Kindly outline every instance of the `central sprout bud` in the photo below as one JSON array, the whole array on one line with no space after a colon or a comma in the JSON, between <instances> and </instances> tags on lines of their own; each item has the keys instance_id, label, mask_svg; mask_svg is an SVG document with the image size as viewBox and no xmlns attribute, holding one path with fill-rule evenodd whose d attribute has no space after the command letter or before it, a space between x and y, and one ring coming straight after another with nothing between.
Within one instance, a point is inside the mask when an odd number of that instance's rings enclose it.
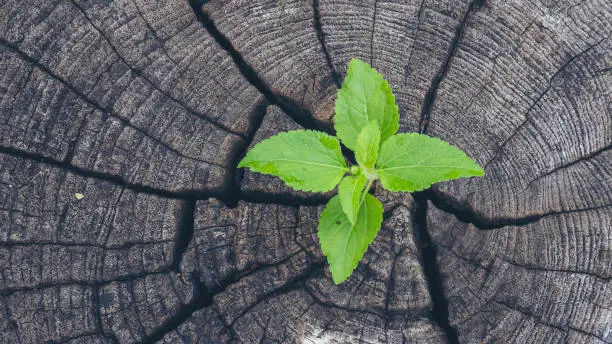
<instances>
[{"instance_id":1,"label":"central sprout bud","mask_svg":"<svg viewBox=\"0 0 612 344\"><path fill-rule=\"evenodd\" d=\"M370 169L372 170L364 169L363 168L363 172L366 176L367 180L376 180L378 179L378 175L376 169Z\"/></svg>"},{"instance_id":2,"label":"central sprout bud","mask_svg":"<svg viewBox=\"0 0 612 344\"><path fill-rule=\"evenodd\" d=\"M350 172L352 175L356 175L360 173L361 170L360 169L357 165L354 165L350 167Z\"/></svg>"}]
</instances>

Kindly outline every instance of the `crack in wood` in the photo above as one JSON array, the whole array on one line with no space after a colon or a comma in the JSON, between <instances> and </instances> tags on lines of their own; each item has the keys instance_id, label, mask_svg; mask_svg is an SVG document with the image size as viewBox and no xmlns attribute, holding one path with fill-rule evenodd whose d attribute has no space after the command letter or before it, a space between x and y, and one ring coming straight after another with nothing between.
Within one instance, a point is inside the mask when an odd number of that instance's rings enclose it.
<instances>
[{"instance_id":1,"label":"crack in wood","mask_svg":"<svg viewBox=\"0 0 612 344\"><path fill-rule=\"evenodd\" d=\"M314 27L317 37L323 53L325 57L326 63L332 75L333 80L337 87L337 88L341 88L342 84L339 74L336 70L332 62L331 56L327 48L325 40L325 33L322 27L321 17L319 5L319 0L313 0L312 2L314 21Z\"/></svg>"},{"instance_id":2,"label":"crack in wood","mask_svg":"<svg viewBox=\"0 0 612 344\"><path fill-rule=\"evenodd\" d=\"M455 30L454 36L450 43L446 60L441 66L434 78L433 78L429 88L424 98L420 116L419 127L419 132L422 134L427 134L428 130L428 126L431 120L431 113L437 94L438 89L441 83L445 78L447 74L458 47L459 41L463 35L469 16L474 12L481 8L484 4L486 0L472 0L468 8Z\"/></svg>"},{"instance_id":3,"label":"crack in wood","mask_svg":"<svg viewBox=\"0 0 612 344\"><path fill-rule=\"evenodd\" d=\"M547 94L553 87L554 80L560 75L570 66L580 58L603 43L612 36L612 33L593 44L588 46L588 47L577 54L569 58L563 65L558 68L548 81L546 87L533 102L526 111L525 118L520 125L515 128L511 135L502 142L495 151L492 158L484 164L485 172L489 165L500 157L500 153L503 152L508 143L519 133L521 129L525 128L532 118L529 115L535 107Z\"/></svg>"},{"instance_id":4,"label":"crack in wood","mask_svg":"<svg viewBox=\"0 0 612 344\"><path fill-rule=\"evenodd\" d=\"M100 291L99 285L92 288L92 305L94 313L94 317L96 325L97 330L101 333L104 338L109 339L113 343L118 344L120 343L117 337L112 333L107 333L104 329L104 325L102 321L100 299L99 295Z\"/></svg>"},{"instance_id":5,"label":"crack in wood","mask_svg":"<svg viewBox=\"0 0 612 344\"><path fill-rule=\"evenodd\" d=\"M167 97L177 104L181 106L191 114L208 122L222 130L242 137L242 134L235 131L225 125L198 111L176 98L169 93L163 90L155 83L141 70L135 67L127 61L123 55L119 51L112 43L110 39L92 20L83 8L79 4L76 0L71 0L71 2L80 12L90 24L101 36L108 44L113 52L116 54L120 61L124 63L134 74L142 78L152 86L157 91L164 96ZM145 21L146 25L150 27L150 25ZM137 12L140 12L139 8ZM155 32L153 29L151 32Z\"/></svg>"},{"instance_id":6,"label":"crack in wood","mask_svg":"<svg viewBox=\"0 0 612 344\"><path fill-rule=\"evenodd\" d=\"M114 278L94 281L78 280L69 280L39 283L33 286L17 287L11 287L0 289L0 296L9 296L16 293L26 293L42 291L46 289L69 286L74 286L98 288L98 287L105 286L112 283L123 282L131 282L140 278L172 272L169 266L167 266L155 271L146 271L138 273L129 274Z\"/></svg>"},{"instance_id":7,"label":"crack in wood","mask_svg":"<svg viewBox=\"0 0 612 344\"><path fill-rule=\"evenodd\" d=\"M180 306L179 310L172 316L149 334L143 338L142 343L154 343L160 340L168 333L174 330L191 317L192 314L196 311L212 305L214 296L224 290L230 283L226 284L222 284L214 288L207 288L204 284L200 282L195 274L192 274L191 279L192 279L194 294L193 299L189 302Z\"/></svg>"},{"instance_id":8,"label":"crack in wood","mask_svg":"<svg viewBox=\"0 0 612 344\"><path fill-rule=\"evenodd\" d=\"M393 261L388 282L386 283L385 298L385 313L389 313L389 305L391 302L391 295L393 291L393 288L396 282L395 281L396 268L397 260L404 254L405 248L401 248L394 256Z\"/></svg>"},{"instance_id":9,"label":"crack in wood","mask_svg":"<svg viewBox=\"0 0 612 344\"><path fill-rule=\"evenodd\" d=\"M188 201L206 200L212 198L218 199L231 208L236 206L239 201L262 204L273 204L289 206L307 206L312 205L316 206L325 204L330 199L324 196L316 194L310 197L297 197L260 191L254 191L244 192L231 188L230 191L226 190L207 189L197 190L173 191L157 188L137 183L132 183L127 181L121 176L113 174L85 169L71 164L48 157L42 154L29 152L19 149L10 147L0 146L0 154L4 154L22 159L34 161L64 170L79 176L101 180L120 186L132 191L139 193L147 194L169 199L177 199Z\"/></svg>"},{"instance_id":10,"label":"crack in wood","mask_svg":"<svg viewBox=\"0 0 612 344\"><path fill-rule=\"evenodd\" d=\"M77 175L88 178L92 178L106 181L126 188L133 191L141 193L149 194L171 199L207 199L213 197L221 197L220 191L215 190L170 191L141 184L128 182L121 176L113 174L85 169L68 163L51 158L39 153L34 153L11 147L0 146L0 154L4 154L53 166Z\"/></svg>"},{"instance_id":11,"label":"crack in wood","mask_svg":"<svg viewBox=\"0 0 612 344\"><path fill-rule=\"evenodd\" d=\"M60 76L56 74L27 54L18 48L19 47L1 38L0 39L0 45L4 46L6 49L14 53L33 67L39 69L55 80L60 83L73 93L82 99L86 103L95 109L100 111L119 121L121 124L134 130L140 133L152 141L177 155L190 160L201 162L222 168L224 167L212 161L208 161L193 157L187 156L168 144L153 136L148 132L136 126L127 118L115 112L90 98L83 92ZM230 133L240 137L242 136L231 132ZM67 157L71 154L70 152Z\"/></svg>"},{"instance_id":12,"label":"crack in wood","mask_svg":"<svg viewBox=\"0 0 612 344\"><path fill-rule=\"evenodd\" d=\"M413 41L410 48L410 52L409 52L407 61L406 66L410 66L412 63L412 57L414 52L414 48L417 42L418 35L421 29L422 21L422 17L425 1L426 0L422 0L419 6L419 8L416 16L417 20L417 24L413 37L412 36ZM404 72L404 83L408 83L408 80L409 74L405 67Z\"/></svg>"},{"instance_id":13,"label":"crack in wood","mask_svg":"<svg viewBox=\"0 0 612 344\"><path fill-rule=\"evenodd\" d=\"M427 224L428 199L426 193L420 192L412 194L415 200L415 207L413 211L413 233L416 244L420 252L422 269L426 279L430 295L433 305L431 316L445 334L447 339L450 344L459 344L457 329L450 325L448 307L449 309L448 301L444 291L443 280L437 260L437 248L428 231Z\"/></svg>"},{"instance_id":14,"label":"crack in wood","mask_svg":"<svg viewBox=\"0 0 612 344\"><path fill-rule=\"evenodd\" d=\"M461 202L452 197L451 195L431 187L430 189L423 191L429 201L437 208L453 215L462 222L470 224L481 230L492 230L510 226L523 226L538 222L543 218L551 216L612 208L612 204L608 204L592 207L566 210L556 211L513 218L488 218L476 210L466 201Z\"/></svg>"},{"instance_id":15,"label":"crack in wood","mask_svg":"<svg viewBox=\"0 0 612 344\"><path fill-rule=\"evenodd\" d=\"M183 207L177 227L176 238L175 238L172 261L170 265L172 270L178 273L180 270L180 265L184 255L193 237L194 231L195 216L196 200L191 200L183 203Z\"/></svg>"},{"instance_id":16,"label":"crack in wood","mask_svg":"<svg viewBox=\"0 0 612 344\"><path fill-rule=\"evenodd\" d=\"M371 28L370 43L370 59L369 63L372 67L373 66L374 54L374 39L378 9L378 0L374 0L374 11L373 15Z\"/></svg>"},{"instance_id":17,"label":"crack in wood","mask_svg":"<svg viewBox=\"0 0 612 344\"><path fill-rule=\"evenodd\" d=\"M539 180L543 178L553 174L559 171L570 167L585 161L587 161L601 154L603 154L612 149L612 144L607 146L606 146L599 149L579 158L568 163L558 166L547 172L529 181L524 188L523 191L530 187L534 183Z\"/></svg>"},{"instance_id":18,"label":"crack in wood","mask_svg":"<svg viewBox=\"0 0 612 344\"><path fill-rule=\"evenodd\" d=\"M324 268L324 263L319 261L313 262L300 274L292 278L286 283L283 286L276 288L257 299L249 306L240 312L240 314L229 323L231 328L237 321L243 317L252 309L264 301L275 296L281 295L292 291L302 289L306 281L318 273L322 272Z\"/></svg>"},{"instance_id":19,"label":"crack in wood","mask_svg":"<svg viewBox=\"0 0 612 344\"><path fill-rule=\"evenodd\" d=\"M191 7L197 19L219 46L225 50L232 60L237 68L246 80L260 92L271 104L279 107L298 124L307 129L318 130L324 131L328 133L333 133L333 129L328 123L318 120L305 108L292 99L282 95L272 89L259 75L255 70L244 58L240 52L236 49L228 38L219 30L207 11L203 8L202 1L198 0L188 0Z\"/></svg>"},{"instance_id":20,"label":"crack in wood","mask_svg":"<svg viewBox=\"0 0 612 344\"><path fill-rule=\"evenodd\" d=\"M266 98L264 98L255 105L255 109L251 118L250 129L244 141L235 151L230 157L228 176L225 182L222 194L225 195L225 200L229 207L235 207L242 194L241 185L244 175L244 170L238 170L237 166L247 153L248 148L252 143L257 132L260 128L267 111L270 104Z\"/></svg>"},{"instance_id":21,"label":"crack in wood","mask_svg":"<svg viewBox=\"0 0 612 344\"><path fill-rule=\"evenodd\" d=\"M78 243L58 241L57 242L48 240L38 241L33 240L17 241L7 240L7 241L0 242L0 248L23 247L31 246L50 247L64 247L91 248L95 248L111 250L126 250L136 246L158 245L173 242L172 240L154 241L127 241L121 244L106 244L108 245L93 243ZM18 212L10 209L0 209L0 210Z\"/></svg>"},{"instance_id":22,"label":"crack in wood","mask_svg":"<svg viewBox=\"0 0 612 344\"><path fill-rule=\"evenodd\" d=\"M214 297L223 292L230 286L238 282L243 278L251 275L268 268L281 264L291 258L290 257L282 261L271 264L252 264L242 270L235 272L226 278L216 283L213 287L209 287L199 280L199 276L196 271L192 272L190 276L194 289L194 295L191 301L181 306L178 312L153 331L143 339L142 343L154 343L161 339L168 333L174 330L191 317L194 312L212 306L214 302ZM246 314L251 309L270 297L292 290L316 273L323 270L324 266L322 262L312 262L305 270L305 271L289 280L286 284L267 293L257 300L250 306L243 310L236 319L226 325L231 332L234 322Z\"/></svg>"},{"instance_id":23,"label":"crack in wood","mask_svg":"<svg viewBox=\"0 0 612 344\"><path fill-rule=\"evenodd\" d=\"M386 324L393 319L401 317L405 317L405 313L401 311L393 311L385 310L381 312L378 312L374 310L362 309L344 306L331 302L320 299L313 291L311 288L310 289L305 283L302 287L305 292L307 293L314 303L322 307L327 308L336 309L350 313L355 313L362 314L368 316L374 316L384 320ZM425 314L413 314L414 317L418 317Z\"/></svg>"}]
</instances>

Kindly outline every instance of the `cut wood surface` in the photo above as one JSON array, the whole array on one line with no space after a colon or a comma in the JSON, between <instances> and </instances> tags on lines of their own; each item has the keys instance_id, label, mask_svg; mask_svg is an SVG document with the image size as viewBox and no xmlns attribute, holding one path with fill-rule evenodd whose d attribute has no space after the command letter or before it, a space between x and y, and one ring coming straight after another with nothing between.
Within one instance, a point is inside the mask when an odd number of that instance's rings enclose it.
<instances>
[{"instance_id":1,"label":"cut wood surface","mask_svg":"<svg viewBox=\"0 0 612 344\"><path fill-rule=\"evenodd\" d=\"M612 4L603 0L544 1L506 0L210 0L33 1L3 0L0 9L0 343L612 343L612 43ZM316 236L319 214L331 194L296 193L277 179L235 168L250 146L279 132L305 128L331 132L334 100L352 56L370 63L388 79L400 108L400 132L420 132L441 138L463 149L486 169L486 177L442 183L418 194L394 194L375 189L385 208L383 227L352 276L340 286L334 286Z\"/></svg>"}]
</instances>

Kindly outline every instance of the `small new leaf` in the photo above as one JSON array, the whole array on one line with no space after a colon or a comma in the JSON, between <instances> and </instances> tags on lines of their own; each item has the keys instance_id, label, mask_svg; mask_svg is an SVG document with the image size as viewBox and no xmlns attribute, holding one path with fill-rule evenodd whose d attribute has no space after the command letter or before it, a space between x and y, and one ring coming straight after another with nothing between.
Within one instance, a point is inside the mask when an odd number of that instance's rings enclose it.
<instances>
[{"instance_id":1,"label":"small new leaf","mask_svg":"<svg viewBox=\"0 0 612 344\"><path fill-rule=\"evenodd\" d=\"M383 211L382 203L367 192L377 177L385 189L392 191L403 191L412 192L422 190L437 182L459 178L484 175L484 170L458 148L436 138L418 134L395 134L399 127L399 112L391 89L382 76L366 63L353 58L349 63L347 75L337 97L334 120L338 138L316 131L304 130L281 133L259 143L249 152L237 167L248 167L257 172L278 176L290 186L298 190L320 192L330 191L339 183L338 194L330 200L321 214L318 229L318 235L321 248L327 258L334 283L340 284L350 276L381 227ZM350 176L343 177L349 170L341 152L339 139L354 152L359 166L350 166ZM80 194L75 194L75 198L80 199Z\"/></svg>"},{"instance_id":2,"label":"small new leaf","mask_svg":"<svg viewBox=\"0 0 612 344\"><path fill-rule=\"evenodd\" d=\"M392 90L382 75L363 61L353 58L349 63L347 75L339 92L335 105L335 127L338 136L345 146L355 151L359 135L362 129L372 121L376 121L380 129L381 143L397 132L399 125L399 113Z\"/></svg>"},{"instance_id":3,"label":"small new leaf","mask_svg":"<svg viewBox=\"0 0 612 344\"><path fill-rule=\"evenodd\" d=\"M371 121L367 126L363 128L358 137L358 140L356 144L355 156L359 165L367 169L371 169L374 167L378 157L380 138L380 130L376 121Z\"/></svg>"},{"instance_id":4,"label":"small new leaf","mask_svg":"<svg viewBox=\"0 0 612 344\"><path fill-rule=\"evenodd\" d=\"M422 190L437 182L464 177L480 176L484 175L484 170L461 150L440 139L418 134L398 134L388 139L381 147L377 164L377 171L382 185L386 190L412 192Z\"/></svg>"},{"instance_id":5,"label":"small new leaf","mask_svg":"<svg viewBox=\"0 0 612 344\"><path fill-rule=\"evenodd\" d=\"M330 191L337 185L348 170L345 160L341 152L338 139L322 132L307 130L297 130L278 134L262 141L253 147L239 164L238 167L248 167L254 171L280 177L283 181L296 190L319 192Z\"/></svg>"},{"instance_id":6,"label":"small new leaf","mask_svg":"<svg viewBox=\"0 0 612 344\"><path fill-rule=\"evenodd\" d=\"M334 196L321 214L318 231L318 235L322 250L327 258L334 283L339 284L343 282L350 276L370 244L376 236L382 222L383 208L381 202L371 195L366 193L364 201L359 210L355 224L351 223L342 208L339 196Z\"/></svg>"},{"instance_id":7,"label":"small new leaf","mask_svg":"<svg viewBox=\"0 0 612 344\"><path fill-rule=\"evenodd\" d=\"M356 176L346 176L340 183L338 189L338 193L344 213L346 214L351 224L354 224L357 217L361 195L366 183L366 174L360 174Z\"/></svg>"}]
</instances>

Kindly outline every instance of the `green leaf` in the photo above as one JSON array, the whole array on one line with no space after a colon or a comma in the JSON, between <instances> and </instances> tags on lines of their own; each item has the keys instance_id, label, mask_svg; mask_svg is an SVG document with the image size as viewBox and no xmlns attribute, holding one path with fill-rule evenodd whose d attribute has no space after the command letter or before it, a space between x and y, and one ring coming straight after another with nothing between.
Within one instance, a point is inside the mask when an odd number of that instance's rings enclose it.
<instances>
[{"instance_id":1,"label":"green leaf","mask_svg":"<svg viewBox=\"0 0 612 344\"><path fill-rule=\"evenodd\" d=\"M351 223L342 209L340 197L334 196L321 214L318 232L319 241L323 252L327 258L334 283L339 284L346 280L352 273L363 256L369 245L376 236L382 222L383 208L381 203L372 195L366 194L365 199L359 210L355 225Z\"/></svg>"},{"instance_id":2,"label":"green leaf","mask_svg":"<svg viewBox=\"0 0 612 344\"><path fill-rule=\"evenodd\" d=\"M378 157L380 138L380 130L376 121L371 121L360 133L356 145L355 156L357 161L360 166L370 169L374 167Z\"/></svg>"},{"instance_id":3,"label":"green leaf","mask_svg":"<svg viewBox=\"0 0 612 344\"><path fill-rule=\"evenodd\" d=\"M337 184L348 170L337 138L321 132L308 130L297 130L278 134L262 141L253 147L237 167L248 167L254 171L280 177L283 181L296 190L319 192L331 191Z\"/></svg>"},{"instance_id":4,"label":"green leaf","mask_svg":"<svg viewBox=\"0 0 612 344\"><path fill-rule=\"evenodd\" d=\"M367 125L372 121L376 121L380 129L381 142L383 142L397 131L399 127L399 114L393 93L387 82L380 73L361 60L352 59L349 63L346 77L338 94L335 106L335 128L340 139L351 150L355 151L359 133Z\"/></svg>"},{"instance_id":5,"label":"green leaf","mask_svg":"<svg viewBox=\"0 0 612 344\"><path fill-rule=\"evenodd\" d=\"M381 147L377 164L377 170L382 186L386 189L392 191L404 191L411 192L426 189L432 184L442 181L455 179L463 177L480 176L484 175L484 170L461 150L440 139L418 134L413 133L409 134L398 134L388 139Z\"/></svg>"},{"instance_id":6,"label":"green leaf","mask_svg":"<svg viewBox=\"0 0 612 344\"><path fill-rule=\"evenodd\" d=\"M366 174L361 174L356 176L346 176L340 183L338 189L338 193L344 213L346 214L352 224L354 224L357 217L360 204L359 203L361 194L366 184Z\"/></svg>"}]
</instances>

